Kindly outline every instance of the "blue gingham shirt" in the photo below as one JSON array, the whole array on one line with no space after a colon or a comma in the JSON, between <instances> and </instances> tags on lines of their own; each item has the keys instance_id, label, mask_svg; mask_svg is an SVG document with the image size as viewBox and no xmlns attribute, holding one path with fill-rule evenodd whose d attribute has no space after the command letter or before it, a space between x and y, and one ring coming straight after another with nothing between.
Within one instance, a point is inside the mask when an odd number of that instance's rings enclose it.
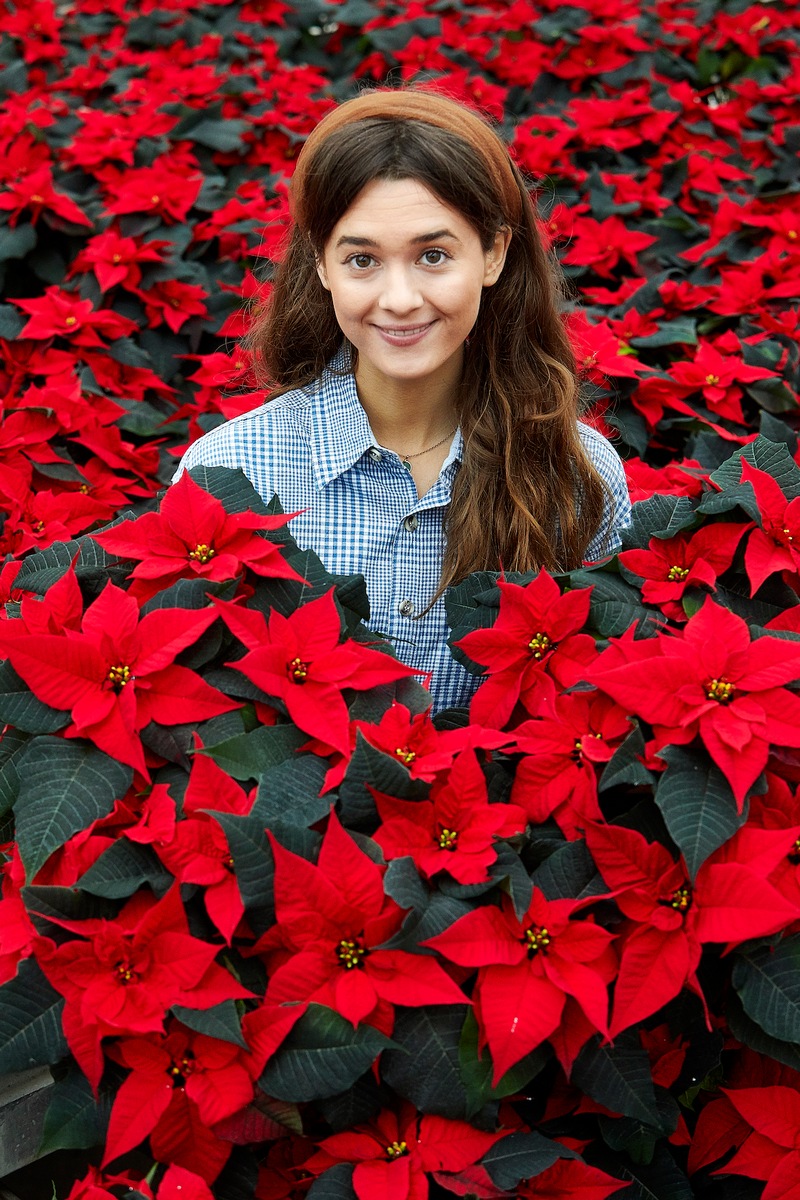
<instances>
[{"instance_id":1,"label":"blue gingham shirt","mask_svg":"<svg viewBox=\"0 0 800 1200\"><path fill-rule=\"evenodd\" d=\"M413 478L396 453L379 446L357 394L354 376L328 370L310 387L292 391L211 431L189 447L175 475L199 465L240 468L266 502L276 493L285 512L304 510L291 521L291 531L300 547L314 549L330 573L364 575L371 606L370 628L389 637L399 658L423 673L430 672L434 711L468 704L480 681L454 660L446 643L449 633L443 596L422 619L411 619L427 606L438 585L443 553L443 521L464 445L457 430L436 484L422 497L418 497ZM596 559L619 548L619 530L630 522L630 504L622 463L610 443L599 432L580 422L579 429L587 453L608 486L613 503L607 506L607 519L587 550L586 560ZM330 366L340 370L348 360L342 351Z\"/></svg>"}]
</instances>

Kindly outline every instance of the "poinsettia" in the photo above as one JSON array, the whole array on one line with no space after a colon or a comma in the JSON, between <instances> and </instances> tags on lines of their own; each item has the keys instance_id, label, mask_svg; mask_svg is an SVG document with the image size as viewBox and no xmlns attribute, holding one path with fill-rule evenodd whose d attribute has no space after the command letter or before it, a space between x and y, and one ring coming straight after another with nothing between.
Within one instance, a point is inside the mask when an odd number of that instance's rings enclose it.
<instances>
[{"instance_id":1,"label":"poinsettia","mask_svg":"<svg viewBox=\"0 0 800 1200\"><path fill-rule=\"evenodd\" d=\"M747 843L730 844L708 858L691 882L684 863L674 858L660 842L649 842L635 830L619 826L597 825L586 828L586 842L621 911L631 922L623 940L610 1029L612 1037L657 1011L686 985L703 997L696 973L704 942L738 943L778 931L800 916L800 912L766 880L786 849L779 838L773 838L770 860L750 867Z\"/></svg>"},{"instance_id":2,"label":"poinsettia","mask_svg":"<svg viewBox=\"0 0 800 1200\"><path fill-rule=\"evenodd\" d=\"M787 498L773 477L742 459L741 482L751 484L760 513L761 525L753 529L748 539L745 554L745 566L753 595L771 575L780 571L788 573L796 584L800 584L800 497ZM795 537L799 543L795 549Z\"/></svg>"},{"instance_id":3,"label":"poinsettia","mask_svg":"<svg viewBox=\"0 0 800 1200\"><path fill-rule=\"evenodd\" d=\"M110 553L139 561L131 573L132 583L128 593L143 602L182 578L201 577L217 581L233 578L246 566L260 576L300 580L299 576L280 553L280 546L258 535L260 531L271 531L285 526L293 514L263 515L252 512L228 513L221 501L196 484L186 471L166 493L157 513L150 512L91 536Z\"/></svg>"},{"instance_id":4,"label":"poinsettia","mask_svg":"<svg viewBox=\"0 0 800 1200\"><path fill-rule=\"evenodd\" d=\"M460 966L479 968L473 997L481 1035L481 1046L489 1046L495 1085L509 1069L558 1030L569 997L576 1000L588 1022L581 1041L586 1041L595 1030L607 1035L608 985L616 973L616 956L611 945L614 935L588 918L577 917L587 902L567 900L549 900L536 888L527 913L518 918L509 897L503 896L499 907L485 906L464 915L445 931L424 942Z\"/></svg>"},{"instance_id":5,"label":"poinsettia","mask_svg":"<svg viewBox=\"0 0 800 1200\"><path fill-rule=\"evenodd\" d=\"M231 602L215 601L224 621L249 651L243 658L228 664L244 674L268 695L282 702L292 720L304 731L348 757L350 746L349 719L343 689L361 690L415 675L415 671L390 656L351 639L342 641L342 622L333 589L329 589L323 596L301 605L287 617L273 608L267 619L259 612Z\"/></svg>"},{"instance_id":6,"label":"poinsettia","mask_svg":"<svg viewBox=\"0 0 800 1200\"><path fill-rule=\"evenodd\" d=\"M382 794L371 788L382 823L373 837L388 860L410 855L423 875L429 878L442 870L462 884L482 883L489 878L489 869L497 857L495 839L511 837L524 831L527 821L523 809L513 804L489 804L486 780L473 750L465 750L455 758L445 784L432 786L430 800L404 801Z\"/></svg>"},{"instance_id":7,"label":"poinsettia","mask_svg":"<svg viewBox=\"0 0 800 1200\"><path fill-rule=\"evenodd\" d=\"M594 639L590 635L578 633L587 621L591 588L575 590L562 595L555 580L543 570L527 587L499 580L500 612L491 629L477 629L463 636L455 645L486 668L485 679L471 703L470 716L477 723L500 729L507 723L519 700L533 716L556 695L556 683L562 688L575 683L596 655Z\"/></svg>"},{"instance_id":8,"label":"poinsettia","mask_svg":"<svg viewBox=\"0 0 800 1200\"><path fill-rule=\"evenodd\" d=\"M670 538L651 538L646 550L634 549L623 551L618 555L620 566L642 580L642 598L646 603L658 605L667 617L682 624L688 618L682 603L684 594L688 588L701 588L714 591L717 577L730 567L740 541L749 525L720 522L702 527L693 533L682 532Z\"/></svg>"},{"instance_id":9,"label":"poinsettia","mask_svg":"<svg viewBox=\"0 0 800 1200\"><path fill-rule=\"evenodd\" d=\"M390 1031L393 1021L393 1005L466 1004L466 998L433 957L383 947L399 929L406 912L383 892L384 870L358 848L332 811L316 866L283 848L273 836L269 836L275 863L275 907L278 924L257 943L256 949L268 955L269 983L267 997L271 1005L293 1004L296 1018L311 1001L333 1008L355 1025L364 1021Z\"/></svg>"},{"instance_id":10,"label":"poinsettia","mask_svg":"<svg viewBox=\"0 0 800 1200\"><path fill-rule=\"evenodd\" d=\"M217 617L216 609L160 609L141 618L135 599L110 582L80 617L80 629L67 627L55 634L28 630L24 619L0 625L0 649L38 698L57 709L70 710L72 721L63 732L66 737L87 737L101 749L147 776L144 753L139 733L151 720L163 724L207 719L237 707L236 703L201 679L194 671L173 662L178 652L195 642Z\"/></svg>"},{"instance_id":11,"label":"poinsettia","mask_svg":"<svg viewBox=\"0 0 800 1200\"><path fill-rule=\"evenodd\" d=\"M653 726L656 750L670 743L685 744L699 736L711 757L729 781L739 806L768 761L770 743L800 747L800 697L784 686L800 678L800 645L768 636L752 641L745 621L708 598L680 633L662 633L644 640L619 639L604 653L590 673L592 681L628 711L637 714Z\"/></svg>"},{"instance_id":12,"label":"poinsettia","mask_svg":"<svg viewBox=\"0 0 800 1200\"><path fill-rule=\"evenodd\" d=\"M319 1151L304 1164L316 1175L341 1162L355 1163L352 1186L359 1200L426 1200L429 1194L428 1173L456 1173L477 1162L504 1134L478 1130L464 1122L433 1115L420 1115L406 1103L398 1112L384 1108L370 1125L357 1125L352 1130L330 1136L319 1143Z\"/></svg>"}]
</instances>

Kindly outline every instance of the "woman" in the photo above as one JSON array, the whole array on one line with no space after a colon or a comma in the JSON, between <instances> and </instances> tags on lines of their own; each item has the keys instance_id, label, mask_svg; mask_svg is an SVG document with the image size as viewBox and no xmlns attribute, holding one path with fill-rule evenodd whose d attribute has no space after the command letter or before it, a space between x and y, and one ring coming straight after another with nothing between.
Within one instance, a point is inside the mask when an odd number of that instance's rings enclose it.
<instances>
[{"instance_id":1,"label":"woman","mask_svg":"<svg viewBox=\"0 0 800 1200\"><path fill-rule=\"evenodd\" d=\"M363 573L371 602L371 628L390 637L399 657L430 676L435 709L466 704L478 683L448 653L444 591L476 570L565 570L614 551L630 513L621 461L605 438L578 420L578 390L573 357L559 312L559 275L541 245L528 192L503 143L477 115L431 92L378 90L362 94L327 115L304 144L291 185L293 227L268 308L257 318L251 338L257 366L276 388L269 403L203 436L185 454L178 472L201 464L240 467L266 501L276 492L285 511L304 510L291 524L299 545L313 548L331 573Z\"/></svg>"}]
</instances>

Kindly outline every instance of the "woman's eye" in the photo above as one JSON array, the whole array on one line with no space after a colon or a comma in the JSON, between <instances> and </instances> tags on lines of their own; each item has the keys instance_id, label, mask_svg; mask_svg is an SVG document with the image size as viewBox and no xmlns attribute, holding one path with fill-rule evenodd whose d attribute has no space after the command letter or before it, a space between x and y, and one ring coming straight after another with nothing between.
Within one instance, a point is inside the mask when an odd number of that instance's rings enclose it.
<instances>
[{"instance_id":1,"label":"woman's eye","mask_svg":"<svg viewBox=\"0 0 800 1200\"><path fill-rule=\"evenodd\" d=\"M368 269L373 264L373 259L371 255L365 254L354 254L349 258L348 262L360 270Z\"/></svg>"},{"instance_id":2,"label":"woman's eye","mask_svg":"<svg viewBox=\"0 0 800 1200\"><path fill-rule=\"evenodd\" d=\"M445 261L448 256L443 250L436 248L432 248L423 252L422 257L426 265L435 266L441 265Z\"/></svg>"}]
</instances>

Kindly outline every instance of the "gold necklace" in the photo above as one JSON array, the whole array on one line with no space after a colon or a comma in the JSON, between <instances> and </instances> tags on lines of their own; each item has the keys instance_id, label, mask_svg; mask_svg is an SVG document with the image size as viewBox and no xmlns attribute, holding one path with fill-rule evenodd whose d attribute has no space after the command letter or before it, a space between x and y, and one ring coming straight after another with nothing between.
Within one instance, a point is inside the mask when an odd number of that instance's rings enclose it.
<instances>
[{"instance_id":1,"label":"gold necklace","mask_svg":"<svg viewBox=\"0 0 800 1200\"><path fill-rule=\"evenodd\" d=\"M412 468L410 460L424 455L438 448L454 436L459 426L455 426L448 434L431 446L421 451L412 454L406 453L399 454L403 465L409 472Z\"/></svg>"}]
</instances>

